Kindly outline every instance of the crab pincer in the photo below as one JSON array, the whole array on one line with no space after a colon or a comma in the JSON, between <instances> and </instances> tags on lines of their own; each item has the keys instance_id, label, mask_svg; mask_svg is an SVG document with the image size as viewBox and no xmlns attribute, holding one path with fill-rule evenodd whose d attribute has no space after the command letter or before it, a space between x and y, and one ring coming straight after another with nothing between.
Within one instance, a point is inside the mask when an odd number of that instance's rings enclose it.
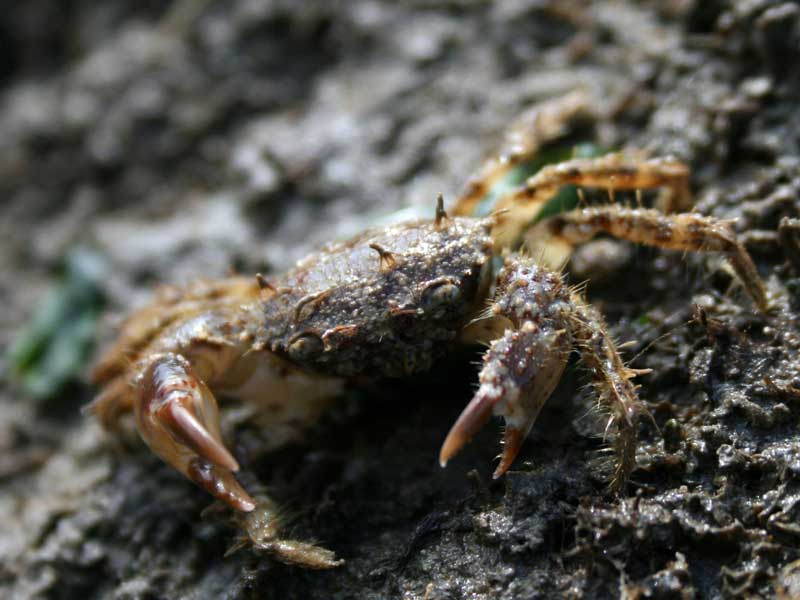
<instances>
[{"instance_id":1,"label":"crab pincer","mask_svg":"<svg viewBox=\"0 0 800 600\"><path fill-rule=\"evenodd\" d=\"M493 475L495 479L503 475L512 464L540 411L560 379L567 361L572 343L567 318L569 303L568 289L558 275L538 268L533 264L508 263L499 276L497 291L489 313L493 317L505 318L509 325L502 336L492 342L484 357L484 364L479 377L480 385L475 395L451 429L440 451L440 463L443 467L483 426L493 414L505 418L505 429L501 459Z\"/></svg>"},{"instance_id":2,"label":"crab pincer","mask_svg":"<svg viewBox=\"0 0 800 600\"><path fill-rule=\"evenodd\" d=\"M142 438L159 457L218 499L240 511L252 511L257 505L233 475L239 470L239 464L223 443L219 427L219 414L216 399L202 380L194 372L189 362L179 354L167 353L156 357L142 374L139 401L134 404L136 421Z\"/></svg>"}]
</instances>

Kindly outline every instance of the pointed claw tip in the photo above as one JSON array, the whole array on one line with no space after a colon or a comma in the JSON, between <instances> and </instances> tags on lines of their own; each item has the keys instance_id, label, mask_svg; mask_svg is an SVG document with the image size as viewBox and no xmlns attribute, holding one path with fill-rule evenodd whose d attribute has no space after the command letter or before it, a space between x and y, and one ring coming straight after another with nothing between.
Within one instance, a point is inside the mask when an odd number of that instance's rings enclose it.
<instances>
[{"instance_id":1,"label":"pointed claw tip","mask_svg":"<svg viewBox=\"0 0 800 600\"><path fill-rule=\"evenodd\" d=\"M513 462L514 457L510 457L504 452L501 458L500 462L496 468L492 476L492 480L496 480L502 477L508 470Z\"/></svg>"},{"instance_id":2,"label":"pointed claw tip","mask_svg":"<svg viewBox=\"0 0 800 600\"><path fill-rule=\"evenodd\" d=\"M451 458L455 456L466 443L468 439L462 436L459 431L451 431L446 438L442 446L439 457L439 463L441 467L445 467Z\"/></svg>"},{"instance_id":3,"label":"pointed claw tip","mask_svg":"<svg viewBox=\"0 0 800 600\"><path fill-rule=\"evenodd\" d=\"M521 448L524 442L526 433L516 427L511 426L507 426L504 435L504 446L500 461L493 475L493 479L497 479L506 473L513 463Z\"/></svg>"},{"instance_id":4,"label":"pointed claw tip","mask_svg":"<svg viewBox=\"0 0 800 600\"><path fill-rule=\"evenodd\" d=\"M459 452L486 423L490 418L494 401L481 396L476 396L462 412L449 432L441 448L439 460L441 465L445 466L448 461Z\"/></svg>"},{"instance_id":5,"label":"pointed claw tip","mask_svg":"<svg viewBox=\"0 0 800 600\"><path fill-rule=\"evenodd\" d=\"M439 462L441 466L445 466L450 459L455 455L462 444L457 441L455 435L452 431L449 432L442 445L439 456Z\"/></svg>"},{"instance_id":6,"label":"pointed claw tip","mask_svg":"<svg viewBox=\"0 0 800 600\"><path fill-rule=\"evenodd\" d=\"M256 507L255 502L251 499L242 499L240 498L236 500L236 509L242 512L252 512Z\"/></svg>"},{"instance_id":7,"label":"pointed claw tip","mask_svg":"<svg viewBox=\"0 0 800 600\"><path fill-rule=\"evenodd\" d=\"M177 402L172 402L165 406L166 410L164 417L164 425L175 435L201 457L232 472L237 472L240 468L239 464L224 445L212 435L189 408Z\"/></svg>"},{"instance_id":8,"label":"pointed claw tip","mask_svg":"<svg viewBox=\"0 0 800 600\"><path fill-rule=\"evenodd\" d=\"M510 466L510 463L506 464L505 465L503 459L498 466L493 473L492 478L494 480L501 478L507 471Z\"/></svg>"}]
</instances>

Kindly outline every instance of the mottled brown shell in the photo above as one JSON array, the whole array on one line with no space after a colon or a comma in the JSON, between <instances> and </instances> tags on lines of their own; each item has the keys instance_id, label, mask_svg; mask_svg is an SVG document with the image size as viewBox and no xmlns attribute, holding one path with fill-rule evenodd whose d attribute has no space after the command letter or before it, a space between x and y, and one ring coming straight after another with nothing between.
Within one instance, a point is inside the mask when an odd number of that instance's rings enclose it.
<instances>
[{"instance_id":1,"label":"mottled brown shell","mask_svg":"<svg viewBox=\"0 0 800 600\"><path fill-rule=\"evenodd\" d=\"M272 283L277 291L264 301L264 324L256 343L309 370L334 375L400 376L425 369L446 350L472 313L479 298L483 298L486 267L489 263L493 245L490 235L492 220L443 219L438 225L431 219L368 231L353 240L332 245L300 262L294 269Z\"/></svg>"}]
</instances>

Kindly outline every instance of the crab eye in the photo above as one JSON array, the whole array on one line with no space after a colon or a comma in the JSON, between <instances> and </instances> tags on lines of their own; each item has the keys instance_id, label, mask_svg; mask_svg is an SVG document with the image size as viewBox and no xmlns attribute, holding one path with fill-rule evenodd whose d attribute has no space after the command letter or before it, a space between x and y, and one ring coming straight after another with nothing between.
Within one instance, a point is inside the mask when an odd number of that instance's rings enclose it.
<instances>
[{"instance_id":1,"label":"crab eye","mask_svg":"<svg viewBox=\"0 0 800 600\"><path fill-rule=\"evenodd\" d=\"M323 352L324 348L324 344L320 337L313 333L309 332L303 332L294 338L290 343L287 350L289 356L292 360L300 362L309 360L314 358Z\"/></svg>"},{"instance_id":2,"label":"crab eye","mask_svg":"<svg viewBox=\"0 0 800 600\"><path fill-rule=\"evenodd\" d=\"M448 281L438 281L430 284L422 291L420 305L420 307L425 313L434 312L447 306L451 306L457 302L461 296L461 292L458 286Z\"/></svg>"}]
</instances>

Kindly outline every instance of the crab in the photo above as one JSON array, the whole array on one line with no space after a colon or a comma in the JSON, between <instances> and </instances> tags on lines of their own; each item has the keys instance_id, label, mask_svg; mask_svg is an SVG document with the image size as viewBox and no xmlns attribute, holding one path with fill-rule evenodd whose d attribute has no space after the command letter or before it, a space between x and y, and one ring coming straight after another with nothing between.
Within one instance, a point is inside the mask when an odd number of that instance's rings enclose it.
<instances>
[{"instance_id":1,"label":"crab","mask_svg":"<svg viewBox=\"0 0 800 600\"><path fill-rule=\"evenodd\" d=\"M217 398L236 398L256 408L260 424L267 429L270 448L296 438L335 398L347 382L373 378L409 377L428 369L457 343L487 343L477 391L446 436L438 458L443 467L494 414L505 419L502 452L493 477L499 478L510 468L575 349L590 372L600 408L607 417L606 435L616 455L612 484L619 490L634 467L638 421L646 413L633 380L644 371L627 367L600 314L560 272L511 247L544 201L565 184L621 190L667 189L666 210L686 208L689 170L675 158L649 159L630 153L572 160L546 167L501 199L499 209L484 217L471 216L488 189L514 166L527 160L548 140L557 137L585 102L576 94L529 110L512 126L498 154L486 162L447 214L441 194L432 217L366 231L347 241L334 243L307 257L282 276L201 280L183 288L163 287L153 302L128 317L115 344L97 361L92 378L103 388L90 407L106 428L117 432L119 417L132 412L140 436L155 454L232 510L251 543L283 561L318 569L342 564L332 552L309 543L282 537L276 505L266 497L251 495L236 478L239 463L222 438ZM728 222L692 213L668 214L654 208L609 205L581 206L543 221L550 238L574 245L602 232L630 242L685 251L723 252L759 310L767 309L766 291L752 261Z\"/></svg>"}]
</instances>

